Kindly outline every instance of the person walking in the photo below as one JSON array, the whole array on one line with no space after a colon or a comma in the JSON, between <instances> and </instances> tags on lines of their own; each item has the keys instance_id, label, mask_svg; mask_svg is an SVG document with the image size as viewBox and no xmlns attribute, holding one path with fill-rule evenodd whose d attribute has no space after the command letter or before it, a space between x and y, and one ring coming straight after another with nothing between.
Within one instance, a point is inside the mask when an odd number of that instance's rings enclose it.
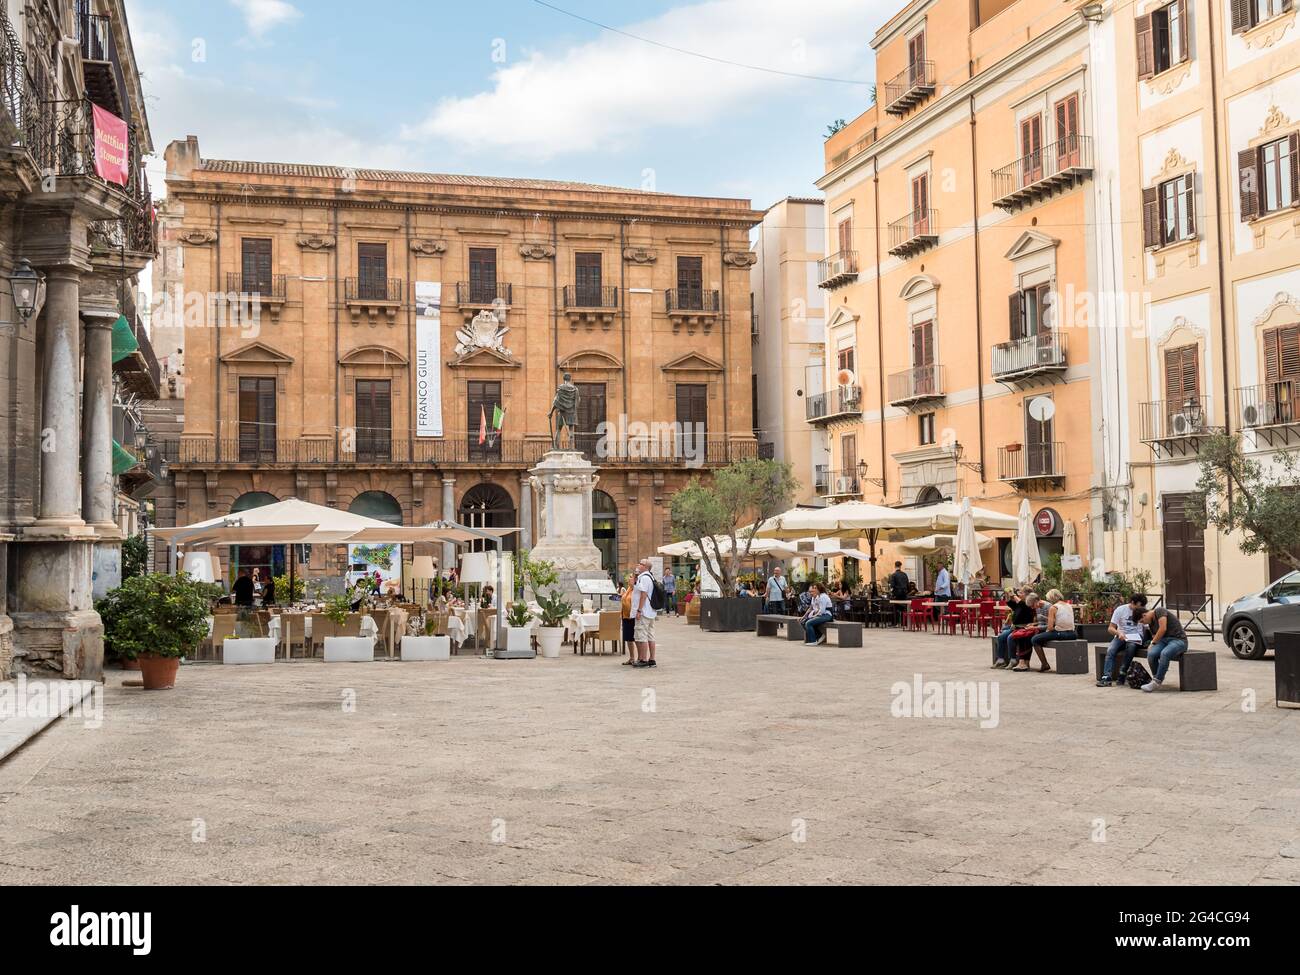
<instances>
[{"instance_id":1,"label":"person walking","mask_svg":"<svg viewBox=\"0 0 1300 975\"><path fill-rule=\"evenodd\" d=\"M677 615L675 591L676 593L676 580L670 568L666 568L664 572L662 585L665 597L665 611L673 616Z\"/></svg>"},{"instance_id":2,"label":"person walking","mask_svg":"<svg viewBox=\"0 0 1300 975\"><path fill-rule=\"evenodd\" d=\"M786 611L786 600L790 585L783 575L783 568L778 565L773 570L766 583L766 613L784 615Z\"/></svg>"},{"instance_id":3,"label":"person walking","mask_svg":"<svg viewBox=\"0 0 1300 975\"><path fill-rule=\"evenodd\" d=\"M632 614L634 621L634 639L639 659L632 665L639 668L656 667L654 625L657 612L653 605L654 592L656 585L651 569L651 564L649 558L642 558L638 564L637 575L632 598Z\"/></svg>"}]
</instances>

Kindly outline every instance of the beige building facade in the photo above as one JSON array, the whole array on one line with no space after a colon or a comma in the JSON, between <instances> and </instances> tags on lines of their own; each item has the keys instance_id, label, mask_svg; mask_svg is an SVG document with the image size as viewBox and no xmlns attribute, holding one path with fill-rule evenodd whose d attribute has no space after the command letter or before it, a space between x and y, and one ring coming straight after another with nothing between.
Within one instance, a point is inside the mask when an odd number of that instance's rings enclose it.
<instances>
[{"instance_id":1,"label":"beige building facade","mask_svg":"<svg viewBox=\"0 0 1300 975\"><path fill-rule=\"evenodd\" d=\"M824 200L790 197L769 206L757 228L754 246L755 262L751 272L754 391L754 421L760 446L778 460L790 464L800 486L795 498L800 504L816 501L819 479L826 478L830 460L825 431L807 424L806 399L824 392L825 299L816 277L825 242Z\"/></svg>"},{"instance_id":2,"label":"beige building facade","mask_svg":"<svg viewBox=\"0 0 1300 975\"><path fill-rule=\"evenodd\" d=\"M556 386L567 372L580 391L578 444L601 469L591 517L607 568L625 567L670 539L668 504L691 476L757 453L751 416L750 229L759 218L746 201L679 196L581 184L203 159L194 136L167 148L168 195L162 259L171 293L156 295L155 323L183 404L183 433L169 449L176 523L182 525L289 495L414 526L438 519L523 527L517 544L530 548L539 508L526 472L550 445L548 414ZM245 564L266 564L277 552L241 552ZM323 569L333 553L315 553L312 565Z\"/></svg>"}]
</instances>

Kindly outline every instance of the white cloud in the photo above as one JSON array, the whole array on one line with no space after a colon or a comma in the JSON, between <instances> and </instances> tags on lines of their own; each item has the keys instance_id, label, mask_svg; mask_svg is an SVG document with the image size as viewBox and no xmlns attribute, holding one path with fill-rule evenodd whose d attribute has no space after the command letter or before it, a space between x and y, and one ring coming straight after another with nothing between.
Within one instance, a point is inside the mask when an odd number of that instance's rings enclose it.
<instances>
[{"instance_id":1,"label":"white cloud","mask_svg":"<svg viewBox=\"0 0 1300 975\"><path fill-rule=\"evenodd\" d=\"M247 28L254 38L261 38L273 28L299 19L302 15L301 11L285 0L231 0L232 4L242 12Z\"/></svg>"},{"instance_id":2,"label":"white cloud","mask_svg":"<svg viewBox=\"0 0 1300 975\"><path fill-rule=\"evenodd\" d=\"M469 151L505 154L539 162L564 154L622 150L637 144L655 129L673 139L772 97L806 89L812 98L825 84L696 58L607 31L597 38L552 57L538 52L494 72L490 89L468 96L442 99L422 121L402 131L405 139L445 141ZM676 9L635 25L610 25L659 42L714 57L806 75L864 78L869 70L868 38L897 0L804 0L716 0Z\"/></svg>"}]
</instances>

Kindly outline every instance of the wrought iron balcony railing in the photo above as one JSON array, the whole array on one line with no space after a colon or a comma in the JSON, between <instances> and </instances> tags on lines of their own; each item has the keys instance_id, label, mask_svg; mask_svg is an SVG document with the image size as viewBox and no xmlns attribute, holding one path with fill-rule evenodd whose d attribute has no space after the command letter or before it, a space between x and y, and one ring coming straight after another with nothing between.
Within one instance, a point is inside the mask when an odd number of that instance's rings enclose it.
<instances>
[{"instance_id":1,"label":"wrought iron balcony railing","mask_svg":"<svg viewBox=\"0 0 1300 975\"><path fill-rule=\"evenodd\" d=\"M370 302L399 303L403 301L404 293L404 279L367 276L361 277L349 277L345 279L345 302Z\"/></svg>"},{"instance_id":2,"label":"wrought iron balcony railing","mask_svg":"<svg viewBox=\"0 0 1300 975\"><path fill-rule=\"evenodd\" d=\"M665 296L665 308L668 313L718 313L720 309L720 294L718 290L695 288L666 289Z\"/></svg>"},{"instance_id":3,"label":"wrought iron balcony railing","mask_svg":"<svg viewBox=\"0 0 1300 975\"><path fill-rule=\"evenodd\" d=\"M286 275L282 274L256 275L239 272L226 272L226 291L230 293L282 300L286 298Z\"/></svg>"},{"instance_id":4,"label":"wrought iron balcony railing","mask_svg":"<svg viewBox=\"0 0 1300 975\"><path fill-rule=\"evenodd\" d=\"M510 306L512 302L512 286L508 283L492 281L463 281L456 284L457 305L492 307L498 305Z\"/></svg>"},{"instance_id":5,"label":"wrought iron balcony railing","mask_svg":"<svg viewBox=\"0 0 1300 975\"><path fill-rule=\"evenodd\" d=\"M931 208L914 210L903 217L888 224L890 246L889 253L894 256L907 257L925 250L938 242L938 234L937 211Z\"/></svg>"},{"instance_id":6,"label":"wrought iron balcony railing","mask_svg":"<svg viewBox=\"0 0 1300 975\"><path fill-rule=\"evenodd\" d=\"M992 172L994 205L1009 211L1046 196L1058 189L1073 186L1091 174L1093 167L1093 153L1091 136L1070 135L1019 158Z\"/></svg>"},{"instance_id":7,"label":"wrought iron balcony railing","mask_svg":"<svg viewBox=\"0 0 1300 975\"><path fill-rule=\"evenodd\" d=\"M1065 333L1055 330L1049 330L994 346L992 350L992 373L994 378L1005 381L1012 381L1045 372L1063 372L1067 366L1067 346Z\"/></svg>"},{"instance_id":8,"label":"wrought iron balcony railing","mask_svg":"<svg viewBox=\"0 0 1300 975\"><path fill-rule=\"evenodd\" d=\"M885 83L883 103L887 114L901 116L933 94L935 90L934 62L926 60L912 61L908 67Z\"/></svg>"},{"instance_id":9,"label":"wrought iron balcony railing","mask_svg":"<svg viewBox=\"0 0 1300 975\"><path fill-rule=\"evenodd\" d=\"M856 251L842 251L822 259L818 263L818 286L827 289L837 288L856 279L858 275L858 263Z\"/></svg>"},{"instance_id":10,"label":"wrought iron balcony railing","mask_svg":"<svg viewBox=\"0 0 1300 975\"><path fill-rule=\"evenodd\" d=\"M1139 428L1141 441L1149 445L1155 454L1184 455L1198 451L1202 440L1224 428L1212 425L1208 399L1204 396L1189 396L1176 401L1154 401L1139 404Z\"/></svg>"},{"instance_id":11,"label":"wrought iron balcony railing","mask_svg":"<svg viewBox=\"0 0 1300 975\"><path fill-rule=\"evenodd\" d=\"M579 285L566 285L563 289L564 308L614 309L618 308L618 288L614 287Z\"/></svg>"},{"instance_id":12,"label":"wrought iron balcony railing","mask_svg":"<svg viewBox=\"0 0 1300 975\"><path fill-rule=\"evenodd\" d=\"M827 422L835 418L860 415L862 407L862 391L859 386L854 385L835 388L827 392L808 396L806 402L806 419L813 423Z\"/></svg>"},{"instance_id":13,"label":"wrought iron balcony railing","mask_svg":"<svg viewBox=\"0 0 1300 975\"><path fill-rule=\"evenodd\" d=\"M1032 443L1002 446L998 450L998 462L999 480L1015 482L1042 480L1061 480L1065 473L1065 445L1060 442Z\"/></svg>"},{"instance_id":14,"label":"wrought iron balcony railing","mask_svg":"<svg viewBox=\"0 0 1300 975\"><path fill-rule=\"evenodd\" d=\"M897 406L942 398L945 394L943 366L937 364L927 364L889 375L887 382L888 395L890 404Z\"/></svg>"},{"instance_id":15,"label":"wrought iron balcony railing","mask_svg":"<svg viewBox=\"0 0 1300 975\"><path fill-rule=\"evenodd\" d=\"M1237 388L1238 406L1241 426L1246 429L1252 429L1300 424L1300 380L1284 380Z\"/></svg>"}]
</instances>

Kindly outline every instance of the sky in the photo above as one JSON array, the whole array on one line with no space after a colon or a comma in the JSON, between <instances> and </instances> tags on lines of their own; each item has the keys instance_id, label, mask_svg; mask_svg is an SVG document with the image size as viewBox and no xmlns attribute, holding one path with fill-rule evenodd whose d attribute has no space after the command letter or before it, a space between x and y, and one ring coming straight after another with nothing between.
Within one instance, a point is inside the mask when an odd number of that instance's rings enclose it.
<instances>
[{"instance_id":1,"label":"sky","mask_svg":"<svg viewBox=\"0 0 1300 975\"><path fill-rule=\"evenodd\" d=\"M694 3L495 0L455 3L382 0L126 0L156 153L149 166L151 181L161 191L166 143L195 134L204 157L575 180L679 193L747 198L760 209L787 195L816 195L826 127L837 118L851 119L867 108L873 69L869 38L902 4L900 0L721 0Z\"/></svg>"}]
</instances>

